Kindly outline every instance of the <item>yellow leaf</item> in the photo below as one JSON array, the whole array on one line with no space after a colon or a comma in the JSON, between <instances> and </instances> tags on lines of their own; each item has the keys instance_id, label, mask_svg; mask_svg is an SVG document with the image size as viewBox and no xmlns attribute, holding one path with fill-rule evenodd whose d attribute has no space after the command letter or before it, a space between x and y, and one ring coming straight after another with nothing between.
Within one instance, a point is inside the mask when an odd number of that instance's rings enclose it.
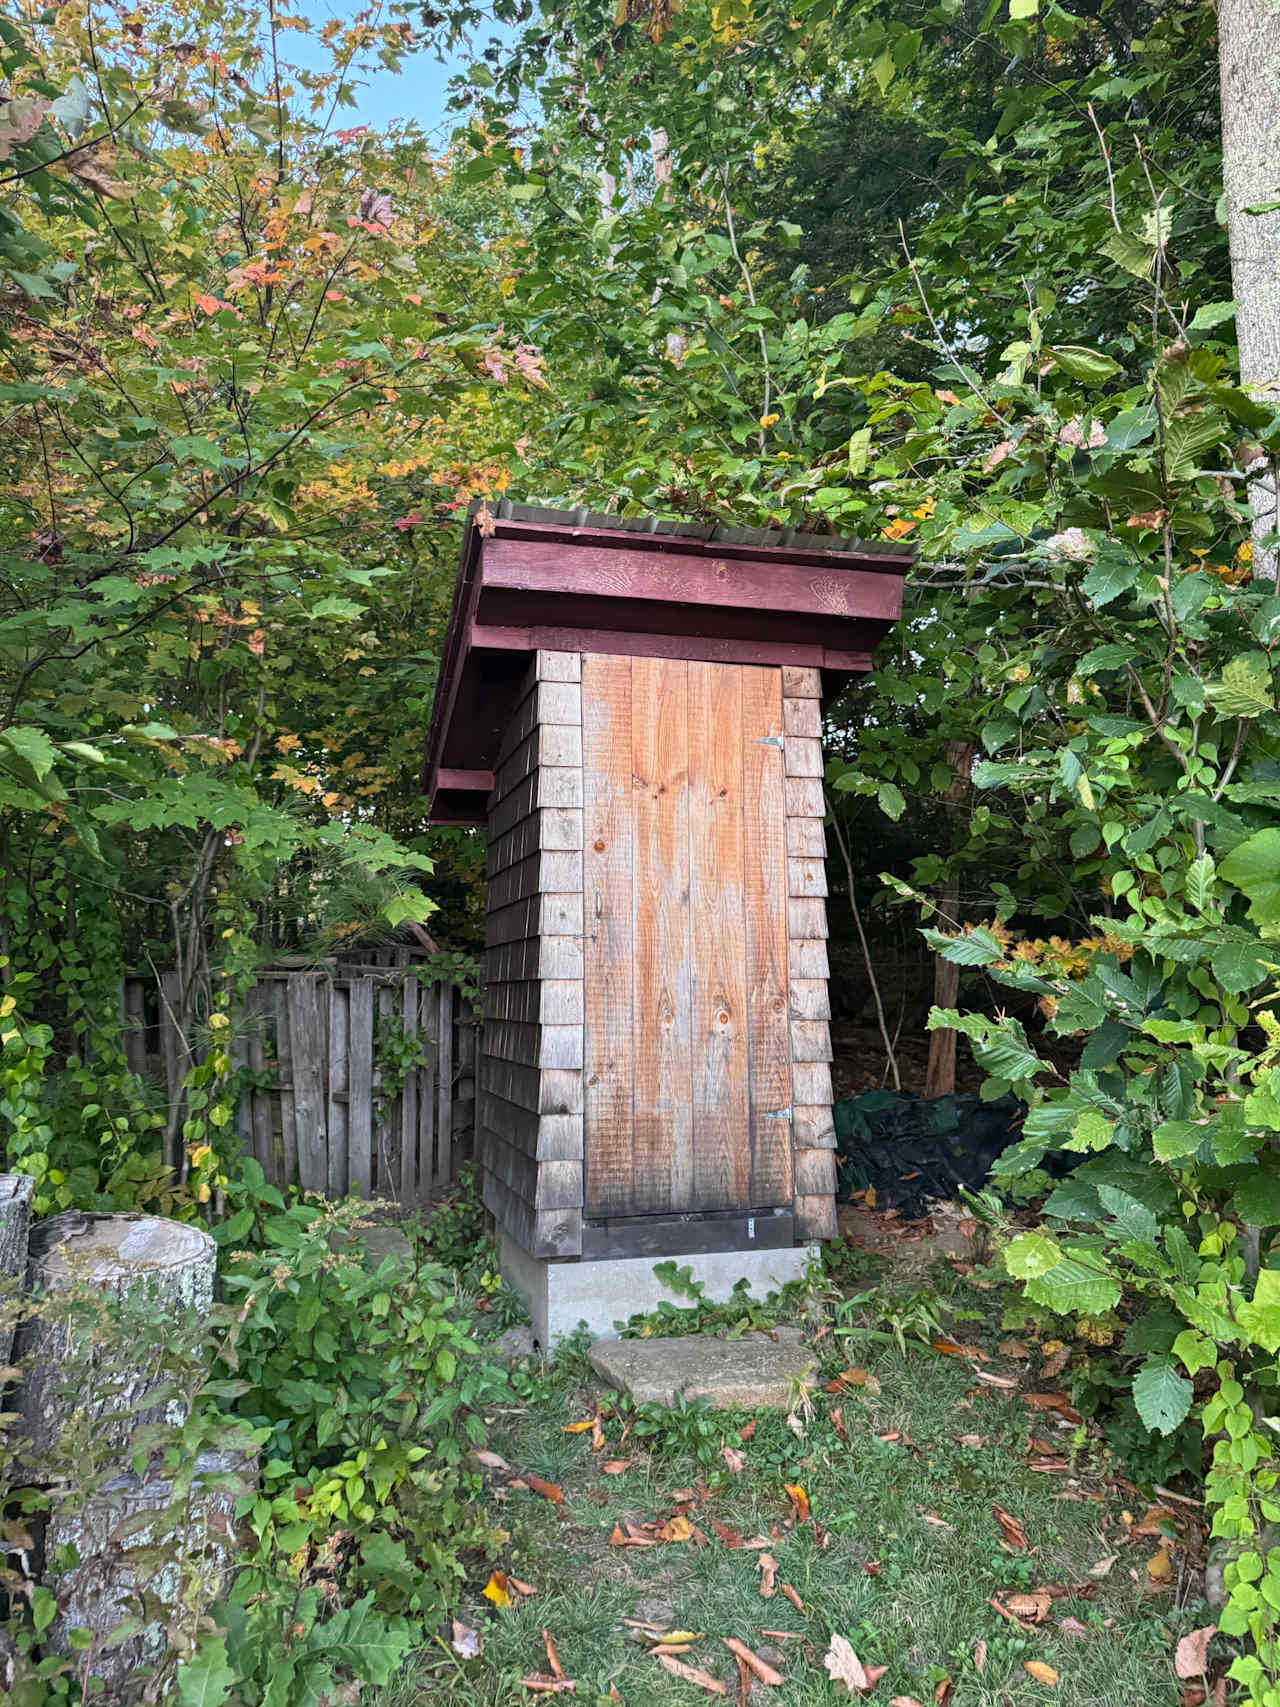
<instances>
[{"instance_id":1,"label":"yellow leaf","mask_svg":"<svg viewBox=\"0 0 1280 1707\"><path fill-rule=\"evenodd\" d=\"M1147 1562L1146 1568L1149 1576L1153 1581L1162 1582L1170 1580L1172 1573L1172 1564L1168 1551L1162 1546Z\"/></svg>"},{"instance_id":2,"label":"yellow leaf","mask_svg":"<svg viewBox=\"0 0 1280 1707\"><path fill-rule=\"evenodd\" d=\"M500 1608L512 1605L512 1597L508 1591L506 1573L501 1571L494 1571L482 1592L483 1596L491 1601L495 1606Z\"/></svg>"},{"instance_id":3,"label":"yellow leaf","mask_svg":"<svg viewBox=\"0 0 1280 1707\"><path fill-rule=\"evenodd\" d=\"M1055 1686L1059 1680L1059 1675L1055 1669L1043 1661L1034 1660L1024 1663L1024 1669L1035 1680L1049 1686Z\"/></svg>"}]
</instances>

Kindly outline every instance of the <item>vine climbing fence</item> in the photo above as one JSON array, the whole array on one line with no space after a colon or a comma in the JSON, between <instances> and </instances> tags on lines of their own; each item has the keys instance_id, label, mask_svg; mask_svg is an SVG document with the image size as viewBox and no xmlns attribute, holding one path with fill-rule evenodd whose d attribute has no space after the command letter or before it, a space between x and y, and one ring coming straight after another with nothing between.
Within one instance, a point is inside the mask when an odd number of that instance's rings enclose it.
<instances>
[{"instance_id":1,"label":"vine climbing fence","mask_svg":"<svg viewBox=\"0 0 1280 1707\"><path fill-rule=\"evenodd\" d=\"M400 963L328 962L320 968L264 970L246 1000L243 1026L232 1048L240 1089L236 1116L245 1153L257 1159L271 1183L338 1196L347 1194L423 1206L448 1188L472 1147L478 1026L471 1003L453 982L427 983L398 950L379 958ZM127 1059L132 1072L165 1082L170 1098L180 1095L185 1053L176 1023L175 975L126 977L122 991Z\"/></svg>"}]
</instances>

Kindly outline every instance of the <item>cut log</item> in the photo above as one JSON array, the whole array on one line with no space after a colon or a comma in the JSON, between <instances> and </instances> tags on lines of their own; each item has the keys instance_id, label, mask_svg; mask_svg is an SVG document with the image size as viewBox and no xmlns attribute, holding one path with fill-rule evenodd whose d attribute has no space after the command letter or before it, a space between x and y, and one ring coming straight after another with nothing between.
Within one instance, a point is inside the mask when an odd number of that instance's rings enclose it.
<instances>
[{"instance_id":1,"label":"cut log","mask_svg":"<svg viewBox=\"0 0 1280 1707\"><path fill-rule=\"evenodd\" d=\"M127 1450L132 1433L147 1422L180 1421L163 1402L148 1410L141 1401L166 1378L164 1335L139 1335L136 1345L126 1341L126 1328L103 1329L109 1318L95 1311L91 1346L85 1318L67 1307L77 1295L112 1298L132 1312L142 1308L152 1329L159 1319L197 1326L212 1302L217 1247L207 1233L186 1223L140 1214L85 1214L70 1212L36 1222L30 1233L29 1286L34 1298L47 1301L22 1323L16 1348L25 1373L17 1397L18 1433L26 1436L37 1459L49 1453L73 1418L93 1425L94 1444Z\"/></svg>"},{"instance_id":2,"label":"cut log","mask_svg":"<svg viewBox=\"0 0 1280 1707\"><path fill-rule=\"evenodd\" d=\"M257 1457L236 1444L199 1454L189 1486L179 1491L171 1480L152 1471L142 1479L126 1470L86 1497L77 1490L51 1512L45 1534L45 1584L55 1595L58 1610L48 1640L75 1660L77 1671L100 1678L112 1703L137 1699L146 1690L146 1679L133 1675L164 1660L175 1627L194 1640L200 1618L230 1587L239 1551L234 1522L236 1502L257 1488ZM104 1644L129 1619L136 1623L133 1633L109 1647ZM72 1631L90 1631L91 1646L70 1642Z\"/></svg>"},{"instance_id":3,"label":"cut log","mask_svg":"<svg viewBox=\"0 0 1280 1707\"><path fill-rule=\"evenodd\" d=\"M31 1202L35 1183L32 1177L20 1174L0 1174L0 1369L9 1366L16 1322L16 1300L24 1289L28 1257L28 1243ZM6 1383L0 1376L0 1393Z\"/></svg>"}]
</instances>

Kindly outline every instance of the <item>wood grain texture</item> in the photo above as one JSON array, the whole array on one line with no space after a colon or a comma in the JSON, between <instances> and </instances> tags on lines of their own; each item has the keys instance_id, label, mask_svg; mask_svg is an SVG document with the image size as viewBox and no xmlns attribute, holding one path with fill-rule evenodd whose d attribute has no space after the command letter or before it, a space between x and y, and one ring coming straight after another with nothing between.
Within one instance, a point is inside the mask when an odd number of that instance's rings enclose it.
<instances>
[{"instance_id":1,"label":"wood grain texture","mask_svg":"<svg viewBox=\"0 0 1280 1707\"><path fill-rule=\"evenodd\" d=\"M688 666L686 662L636 658L632 665L632 802L635 818L635 929L633 985L635 1035L634 1130L632 1209L637 1214L694 1207L694 1126L691 1021L692 948L690 922L689 725Z\"/></svg>"},{"instance_id":2,"label":"wood grain texture","mask_svg":"<svg viewBox=\"0 0 1280 1707\"><path fill-rule=\"evenodd\" d=\"M545 650L538 651L535 660L535 667L539 681L564 681L581 682L581 659L578 653Z\"/></svg>"},{"instance_id":3,"label":"wood grain texture","mask_svg":"<svg viewBox=\"0 0 1280 1707\"><path fill-rule=\"evenodd\" d=\"M778 671L745 667L740 670L742 701L743 800L743 915L744 919L748 1116L747 1127L750 1157L749 1207L784 1206L792 1196L791 1138L789 1122L776 1114L791 1104L788 1016L787 901L783 754L770 742L781 733L781 679Z\"/></svg>"},{"instance_id":4,"label":"wood grain texture","mask_svg":"<svg viewBox=\"0 0 1280 1707\"><path fill-rule=\"evenodd\" d=\"M349 995L349 1034L351 1045L348 1091L348 1171L351 1190L368 1192L372 1174L374 982L370 977L352 980Z\"/></svg>"},{"instance_id":5,"label":"wood grain texture","mask_svg":"<svg viewBox=\"0 0 1280 1707\"><path fill-rule=\"evenodd\" d=\"M331 1198L344 1197L348 1189L348 1129L349 1067L349 991L339 986L331 989L329 1005L329 1061L327 1118L328 1138L327 1190Z\"/></svg>"},{"instance_id":6,"label":"wood grain texture","mask_svg":"<svg viewBox=\"0 0 1280 1707\"><path fill-rule=\"evenodd\" d=\"M797 1148L795 1159L795 1178L797 1194L802 1197L836 1192L836 1172L834 1152L826 1147Z\"/></svg>"},{"instance_id":7,"label":"wood grain texture","mask_svg":"<svg viewBox=\"0 0 1280 1707\"><path fill-rule=\"evenodd\" d=\"M325 1134L325 1099L323 1066L326 1056L327 1024L320 978L308 975L287 980L289 1022L293 1048L293 1097L297 1130L299 1179L303 1189L322 1193L328 1188Z\"/></svg>"},{"instance_id":8,"label":"wood grain texture","mask_svg":"<svg viewBox=\"0 0 1280 1707\"><path fill-rule=\"evenodd\" d=\"M793 896L809 896L826 897L828 890L824 859L803 859L793 858L788 860L788 873L789 893Z\"/></svg>"},{"instance_id":9,"label":"wood grain texture","mask_svg":"<svg viewBox=\"0 0 1280 1707\"><path fill-rule=\"evenodd\" d=\"M797 1195L794 1201L795 1222L798 1237L807 1241L820 1241L835 1238L838 1232L835 1198L833 1194L824 1193L823 1195Z\"/></svg>"},{"instance_id":10,"label":"wood grain texture","mask_svg":"<svg viewBox=\"0 0 1280 1707\"><path fill-rule=\"evenodd\" d=\"M786 696L783 700L783 732L788 737L807 737L820 738L822 731L820 702L815 699Z\"/></svg>"},{"instance_id":11,"label":"wood grain texture","mask_svg":"<svg viewBox=\"0 0 1280 1707\"><path fill-rule=\"evenodd\" d=\"M782 666L782 691L785 697L821 700L821 675L818 669L809 667Z\"/></svg>"},{"instance_id":12,"label":"wood grain texture","mask_svg":"<svg viewBox=\"0 0 1280 1707\"><path fill-rule=\"evenodd\" d=\"M825 805L820 777L800 777L788 775L785 786L785 804L788 817L823 819L825 815Z\"/></svg>"},{"instance_id":13,"label":"wood grain texture","mask_svg":"<svg viewBox=\"0 0 1280 1707\"><path fill-rule=\"evenodd\" d=\"M789 857L825 860L826 848L824 824L820 818L802 817L788 817L787 822L787 852Z\"/></svg>"},{"instance_id":14,"label":"wood grain texture","mask_svg":"<svg viewBox=\"0 0 1280 1707\"><path fill-rule=\"evenodd\" d=\"M590 1216L626 1211L634 1189L634 1045L633 994L635 841L632 808L632 660L607 657L583 657L583 738L589 758L583 767L584 850L584 910L592 920L584 941L584 989L585 1031L583 1093L587 1135L585 1209Z\"/></svg>"},{"instance_id":15,"label":"wood grain texture","mask_svg":"<svg viewBox=\"0 0 1280 1707\"><path fill-rule=\"evenodd\" d=\"M696 1206L703 1210L735 1208L747 1204L750 1185L750 1153L743 1139L749 1128L743 814L742 668L738 666L689 665L689 767L690 909L693 955L691 1018Z\"/></svg>"},{"instance_id":16,"label":"wood grain texture","mask_svg":"<svg viewBox=\"0 0 1280 1707\"><path fill-rule=\"evenodd\" d=\"M788 736L785 742L786 774L791 777L821 778L823 771L821 744L819 740L813 738Z\"/></svg>"}]
</instances>

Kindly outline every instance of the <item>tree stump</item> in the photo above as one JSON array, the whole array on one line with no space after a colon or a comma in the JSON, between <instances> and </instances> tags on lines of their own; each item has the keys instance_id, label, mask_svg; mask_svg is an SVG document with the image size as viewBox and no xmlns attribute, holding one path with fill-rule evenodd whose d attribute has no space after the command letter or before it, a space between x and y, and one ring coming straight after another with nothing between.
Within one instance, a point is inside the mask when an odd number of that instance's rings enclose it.
<instances>
[{"instance_id":1,"label":"tree stump","mask_svg":"<svg viewBox=\"0 0 1280 1707\"><path fill-rule=\"evenodd\" d=\"M9 1365L16 1323L16 1299L24 1288L27 1268L30 1213L34 1182L30 1176L19 1174L0 1174L0 1369ZM6 1383L0 1378L0 1392Z\"/></svg>"},{"instance_id":2,"label":"tree stump","mask_svg":"<svg viewBox=\"0 0 1280 1707\"><path fill-rule=\"evenodd\" d=\"M30 1234L29 1283L35 1305L19 1331L17 1351L26 1369L18 1395L19 1433L26 1436L37 1461L47 1458L75 1417L96 1451L127 1454L134 1431L146 1423L183 1419L171 1399L149 1409L141 1402L173 1374L169 1327L176 1322L196 1329L212 1302L217 1247L207 1233L186 1223L140 1214L85 1214L70 1212L36 1222ZM72 1307L85 1298L117 1302L133 1322L122 1322L107 1310Z\"/></svg>"},{"instance_id":3,"label":"tree stump","mask_svg":"<svg viewBox=\"0 0 1280 1707\"><path fill-rule=\"evenodd\" d=\"M234 1442L198 1454L188 1489L179 1493L167 1473L152 1471L142 1478L128 1471L113 1477L87 1499L75 1491L52 1509L45 1533L45 1583L57 1598L58 1610L48 1640L75 1660L77 1670L103 1681L106 1694L93 1699L116 1702L134 1699L145 1690L145 1680L134 1678L139 1667L154 1668L174 1646L190 1651L200 1620L212 1603L230 1589L239 1549L234 1520L236 1501L257 1489L257 1455ZM71 1646L72 1631L90 1631L92 1644ZM128 1619L134 1628L121 1640L118 1634ZM181 1631L186 1643L172 1638Z\"/></svg>"}]
</instances>

